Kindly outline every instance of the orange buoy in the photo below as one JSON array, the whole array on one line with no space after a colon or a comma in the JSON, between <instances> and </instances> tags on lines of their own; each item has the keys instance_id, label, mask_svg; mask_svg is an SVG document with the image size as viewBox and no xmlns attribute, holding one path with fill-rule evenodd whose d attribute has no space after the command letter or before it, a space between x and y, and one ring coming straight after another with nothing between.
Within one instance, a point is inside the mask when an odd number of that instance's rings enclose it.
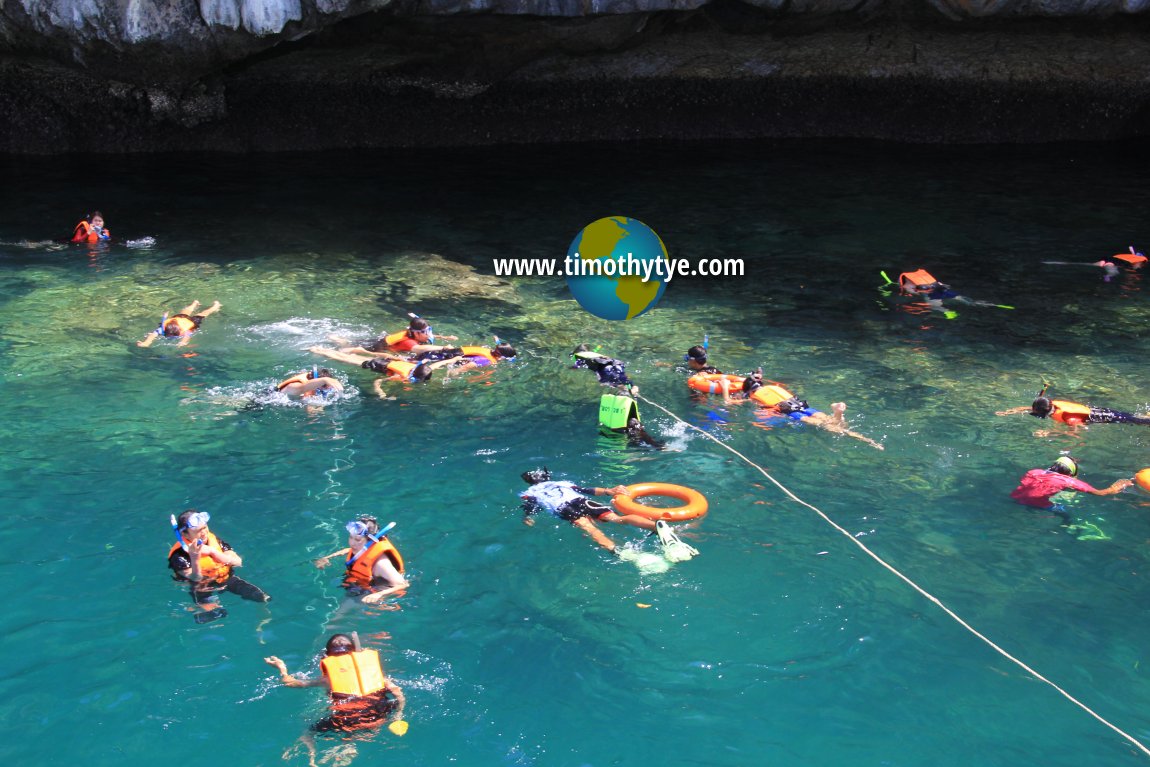
<instances>
[{"instance_id":1,"label":"orange buoy","mask_svg":"<svg viewBox=\"0 0 1150 767\"><path fill-rule=\"evenodd\" d=\"M631 495L616 495L611 499L619 513L639 515L653 520L684 521L705 515L709 507L705 498L699 491L683 486L664 483L641 483L628 486ZM683 505L674 507L657 507L641 504L636 499L648 496L667 497L683 501Z\"/></svg>"},{"instance_id":2,"label":"orange buoy","mask_svg":"<svg viewBox=\"0 0 1150 767\"><path fill-rule=\"evenodd\" d=\"M1144 468L1136 473L1134 478L1137 485L1145 491L1150 492L1150 468Z\"/></svg>"}]
</instances>

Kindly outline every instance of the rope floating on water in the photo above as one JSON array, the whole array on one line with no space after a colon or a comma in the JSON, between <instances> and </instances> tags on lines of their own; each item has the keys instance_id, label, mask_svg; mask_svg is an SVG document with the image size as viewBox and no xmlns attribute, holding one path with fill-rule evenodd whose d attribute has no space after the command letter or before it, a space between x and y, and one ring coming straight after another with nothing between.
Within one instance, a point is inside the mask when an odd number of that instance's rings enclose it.
<instances>
[{"instance_id":1,"label":"rope floating on water","mask_svg":"<svg viewBox=\"0 0 1150 767\"><path fill-rule=\"evenodd\" d=\"M817 507L801 499L760 466L746 456L699 427L686 421L668 409L637 393L632 393L634 397L660 410L689 428L693 429L753 467L791 500L811 510L876 562L936 606L961 626L1003 657L1010 661L1034 678L1048 685L1073 704L1126 740L1150 758L1150 748L1103 717L1057 684L1014 656L969 624L940 600L883 559Z\"/></svg>"}]
</instances>

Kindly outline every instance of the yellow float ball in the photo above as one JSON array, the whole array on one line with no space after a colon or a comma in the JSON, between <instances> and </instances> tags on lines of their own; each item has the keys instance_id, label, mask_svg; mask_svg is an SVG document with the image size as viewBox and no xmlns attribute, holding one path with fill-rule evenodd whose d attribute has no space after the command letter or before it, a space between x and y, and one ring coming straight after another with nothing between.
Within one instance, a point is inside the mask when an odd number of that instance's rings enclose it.
<instances>
[{"instance_id":1,"label":"yellow float ball","mask_svg":"<svg viewBox=\"0 0 1150 767\"><path fill-rule=\"evenodd\" d=\"M1136 473L1135 477L1135 481L1139 487L1148 492L1150 492L1150 468L1144 468Z\"/></svg>"}]
</instances>

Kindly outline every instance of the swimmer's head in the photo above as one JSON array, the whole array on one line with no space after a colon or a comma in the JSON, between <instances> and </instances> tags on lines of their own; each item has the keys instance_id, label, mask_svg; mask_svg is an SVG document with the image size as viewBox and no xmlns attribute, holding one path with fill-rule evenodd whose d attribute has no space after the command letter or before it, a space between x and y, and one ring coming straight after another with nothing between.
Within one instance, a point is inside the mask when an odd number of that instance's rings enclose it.
<instances>
[{"instance_id":1,"label":"swimmer's head","mask_svg":"<svg viewBox=\"0 0 1150 767\"><path fill-rule=\"evenodd\" d=\"M182 330L179 322L173 319L174 320L169 320L163 324L163 332L166 337L178 337L182 335Z\"/></svg>"},{"instance_id":2,"label":"swimmer's head","mask_svg":"<svg viewBox=\"0 0 1150 767\"><path fill-rule=\"evenodd\" d=\"M184 511L177 517L177 528L181 531L189 531L207 527L210 517L209 512L201 512L192 508Z\"/></svg>"},{"instance_id":3,"label":"swimmer's head","mask_svg":"<svg viewBox=\"0 0 1150 767\"><path fill-rule=\"evenodd\" d=\"M499 357L505 359L513 359L516 355L516 350L508 343L504 342L500 342L493 348L493 352Z\"/></svg>"},{"instance_id":4,"label":"swimmer's head","mask_svg":"<svg viewBox=\"0 0 1150 767\"><path fill-rule=\"evenodd\" d=\"M1046 418L1053 411L1053 406L1051 398L1041 395L1033 401L1030 413L1033 417Z\"/></svg>"},{"instance_id":5,"label":"swimmer's head","mask_svg":"<svg viewBox=\"0 0 1150 767\"><path fill-rule=\"evenodd\" d=\"M546 467L540 468L524 472L520 477L528 484L532 485L551 480L552 474Z\"/></svg>"},{"instance_id":6,"label":"swimmer's head","mask_svg":"<svg viewBox=\"0 0 1150 767\"><path fill-rule=\"evenodd\" d=\"M345 528L349 534L358 538L363 538L376 535L379 531L378 523L375 517L365 515L351 521L346 524Z\"/></svg>"},{"instance_id":7,"label":"swimmer's head","mask_svg":"<svg viewBox=\"0 0 1150 767\"><path fill-rule=\"evenodd\" d=\"M420 363L411 371L410 376L411 380L415 382L424 382L430 380L434 369L427 363Z\"/></svg>"},{"instance_id":8,"label":"swimmer's head","mask_svg":"<svg viewBox=\"0 0 1150 767\"><path fill-rule=\"evenodd\" d=\"M700 366L705 365L707 361L707 351L701 346L697 345L689 348L684 356L684 361L690 364L696 364Z\"/></svg>"},{"instance_id":9,"label":"swimmer's head","mask_svg":"<svg viewBox=\"0 0 1150 767\"><path fill-rule=\"evenodd\" d=\"M759 388L763 385L762 374L762 370L761 367L744 379L742 387L743 392L749 395Z\"/></svg>"},{"instance_id":10,"label":"swimmer's head","mask_svg":"<svg viewBox=\"0 0 1150 767\"><path fill-rule=\"evenodd\" d=\"M407 335L414 338L416 334L421 334L430 336L431 332L431 327L428 321L420 317L416 317L411 320L408 328Z\"/></svg>"},{"instance_id":11,"label":"swimmer's head","mask_svg":"<svg viewBox=\"0 0 1150 767\"><path fill-rule=\"evenodd\" d=\"M335 634L327 642L325 649L328 656L347 654L351 653L355 651L355 644L353 639L349 636L345 634Z\"/></svg>"},{"instance_id":12,"label":"swimmer's head","mask_svg":"<svg viewBox=\"0 0 1150 767\"><path fill-rule=\"evenodd\" d=\"M784 414L800 411L805 409L809 406L807 402L796 397L791 398L778 403L775 407Z\"/></svg>"},{"instance_id":13,"label":"swimmer's head","mask_svg":"<svg viewBox=\"0 0 1150 767\"><path fill-rule=\"evenodd\" d=\"M308 371L307 378L310 380L321 378L332 377L332 372L326 368L314 368L310 371Z\"/></svg>"},{"instance_id":14,"label":"swimmer's head","mask_svg":"<svg viewBox=\"0 0 1150 767\"><path fill-rule=\"evenodd\" d=\"M1076 477L1078 473L1078 465L1075 459L1068 456L1060 456L1048 470L1073 477Z\"/></svg>"}]
</instances>

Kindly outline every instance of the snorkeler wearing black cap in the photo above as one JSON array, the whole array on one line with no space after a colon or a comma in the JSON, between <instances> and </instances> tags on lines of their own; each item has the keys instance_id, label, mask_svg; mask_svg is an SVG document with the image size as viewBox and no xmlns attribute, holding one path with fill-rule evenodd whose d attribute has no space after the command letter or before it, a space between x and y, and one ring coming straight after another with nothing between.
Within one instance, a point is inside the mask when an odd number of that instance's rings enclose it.
<instances>
[{"instance_id":1,"label":"snorkeler wearing black cap","mask_svg":"<svg viewBox=\"0 0 1150 767\"><path fill-rule=\"evenodd\" d=\"M721 375L722 371L713 366L707 364L708 359L707 350L704 346L697 345L689 348L683 358L687 365L687 367L692 374L716 374Z\"/></svg>"},{"instance_id":2,"label":"snorkeler wearing black cap","mask_svg":"<svg viewBox=\"0 0 1150 767\"><path fill-rule=\"evenodd\" d=\"M612 488L581 487L567 481L553 481L551 472L546 467L525 472L520 477L532 487L520 494L524 514L524 525L534 525L534 515L541 510L545 510L581 529L599 545L613 553L617 550L616 544L597 528L593 520L628 525L651 531L656 531L656 521L637 515L620 516L609 507L589 499L584 496L599 495L630 495L629 489L621 484Z\"/></svg>"},{"instance_id":3,"label":"snorkeler wearing black cap","mask_svg":"<svg viewBox=\"0 0 1150 767\"><path fill-rule=\"evenodd\" d=\"M334 634L325 645L325 657L320 660L321 676L314 678L301 678L288 673L285 662L274 655L265 657L264 662L279 670L281 682L290 688L326 687L330 695L331 714L310 727L300 740L308 751L310 764L315 764L316 751L313 733L351 733L377 727L390 719L389 730L394 734L402 736L409 729L403 715L406 700L402 689L384 673L377 649L365 649L360 646L357 634ZM354 743L348 748L340 748L341 764L349 764L347 757L355 755ZM335 754L328 754L321 760L327 762Z\"/></svg>"},{"instance_id":4,"label":"snorkeler wearing black cap","mask_svg":"<svg viewBox=\"0 0 1150 767\"><path fill-rule=\"evenodd\" d=\"M1053 399L1046 396L1045 386L1030 407L1021 406L995 412L998 417L1020 413L1026 413L1039 418L1047 418L1064 424L1070 427L1072 433L1076 433L1080 426L1105 423L1124 423L1140 425L1150 425L1150 416L1142 416L1106 408L1101 408L1068 401ZM1035 436L1048 436L1050 432L1045 430L1035 431Z\"/></svg>"}]
</instances>

